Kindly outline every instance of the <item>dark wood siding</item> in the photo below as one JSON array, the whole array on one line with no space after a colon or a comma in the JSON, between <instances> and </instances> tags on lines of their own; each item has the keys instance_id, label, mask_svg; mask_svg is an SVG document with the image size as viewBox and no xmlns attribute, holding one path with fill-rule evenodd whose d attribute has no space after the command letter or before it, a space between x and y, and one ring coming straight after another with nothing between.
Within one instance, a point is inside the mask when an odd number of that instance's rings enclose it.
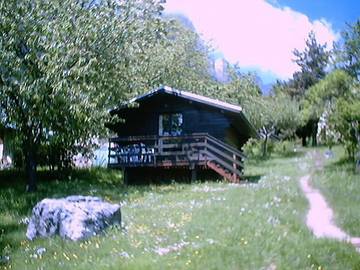
<instances>
[{"instance_id":1,"label":"dark wood siding","mask_svg":"<svg viewBox=\"0 0 360 270\"><path fill-rule=\"evenodd\" d=\"M156 135L158 135L159 115L165 113L182 113L183 117L183 134L200 133L207 133L219 139L235 146L240 147L239 142L243 142L243 138L236 138L244 136L239 131L232 126L232 117L228 115L220 109L184 99L180 97L164 94L158 94L139 102L139 107L135 108L121 110L119 114L121 118L125 119L125 123L119 124L113 127L114 131L120 136Z\"/></svg>"}]
</instances>

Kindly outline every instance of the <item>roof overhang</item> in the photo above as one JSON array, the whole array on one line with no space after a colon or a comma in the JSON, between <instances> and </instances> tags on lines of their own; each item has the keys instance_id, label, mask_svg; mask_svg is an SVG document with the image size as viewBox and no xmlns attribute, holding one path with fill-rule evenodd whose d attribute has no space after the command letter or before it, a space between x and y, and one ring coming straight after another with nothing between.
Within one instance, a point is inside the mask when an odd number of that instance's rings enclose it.
<instances>
[{"instance_id":1,"label":"roof overhang","mask_svg":"<svg viewBox=\"0 0 360 270\"><path fill-rule=\"evenodd\" d=\"M245 115L241 106L230 104L229 103L203 96L186 91L175 89L168 86L163 86L133 98L123 105L110 111L110 114L113 115L121 112L122 111L133 107L136 108L136 104L144 100L156 95L164 93L170 95L179 97L198 103L202 104L222 110L226 113L240 117L246 124L252 136L258 136L255 128L249 121Z\"/></svg>"}]
</instances>

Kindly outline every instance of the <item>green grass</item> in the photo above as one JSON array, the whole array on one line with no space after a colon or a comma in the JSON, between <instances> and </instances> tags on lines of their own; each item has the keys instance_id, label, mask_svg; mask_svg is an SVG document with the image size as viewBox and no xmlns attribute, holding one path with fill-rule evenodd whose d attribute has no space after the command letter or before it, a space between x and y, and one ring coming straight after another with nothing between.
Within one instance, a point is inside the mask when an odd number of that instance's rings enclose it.
<instances>
[{"instance_id":1,"label":"green grass","mask_svg":"<svg viewBox=\"0 0 360 270\"><path fill-rule=\"evenodd\" d=\"M335 157L325 161L325 170L317 172L313 179L314 183L323 193L334 210L335 214L336 223L342 227L345 231L351 235L360 237L360 225L359 221L360 215L360 175L355 173L354 167L354 163L344 159L345 155L343 147L337 147L334 149Z\"/></svg>"},{"instance_id":2,"label":"green grass","mask_svg":"<svg viewBox=\"0 0 360 270\"><path fill-rule=\"evenodd\" d=\"M327 239L316 239L306 227L304 221L308 205L298 185L299 177L311 170L311 163L307 155L299 155L289 158L275 158L248 165L245 174L252 183L239 185L212 182L191 184L175 184L154 186L124 187L117 173L102 170L77 174L70 180L41 181L37 194L25 194L23 184L4 185L0 186L0 250L3 256L9 256L10 261L0 266L6 269L83 269L273 269L325 269L360 269L360 256L351 245ZM123 228L110 228L103 234L81 242L72 242L58 237L28 241L25 237L26 225L19 223L22 218L29 216L32 208L36 202L45 197L59 197L72 194L77 194L101 196L110 202L122 203ZM35 256L38 248L47 249L41 256ZM360 224L352 230L359 232Z\"/></svg>"}]
</instances>

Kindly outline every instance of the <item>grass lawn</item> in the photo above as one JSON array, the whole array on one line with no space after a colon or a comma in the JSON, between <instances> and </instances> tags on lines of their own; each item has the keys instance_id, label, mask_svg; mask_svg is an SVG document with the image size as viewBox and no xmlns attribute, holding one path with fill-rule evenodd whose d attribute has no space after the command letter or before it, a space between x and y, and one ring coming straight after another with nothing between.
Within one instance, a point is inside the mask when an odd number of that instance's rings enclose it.
<instances>
[{"instance_id":1,"label":"grass lawn","mask_svg":"<svg viewBox=\"0 0 360 270\"><path fill-rule=\"evenodd\" d=\"M352 163L347 162L343 159L344 155L344 149L340 147L336 147L334 150L335 155L334 158L326 160L325 165L325 170L319 171L317 172L313 182L322 192L326 197L329 203L335 211L335 215L336 223L351 235L360 237L360 175L355 173L354 166Z\"/></svg>"},{"instance_id":2,"label":"grass lawn","mask_svg":"<svg viewBox=\"0 0 360 270\"><path fill-rule=\"evenodd\" d=\"M164 269L353 269L360 269L360 256L351 245L327 239L315 239L304 223L308 204L299 187L298 181L300 176L311 171L313 164L307 152L294 157L284 158L277 158L247 165L246 176L252 183L238 185L212 182L192 184L180 184L134 187L124 187L117 173L102 170L78 174L67 180L42 181L37 194L24 194L24 184L0 185L0 252L10 260L0 265L3 269ZM74 194L102 196L108 201L122 203L123 228L110 228L102 235L80 242L72 242L58 238L29 240L25 239L26 225L21 221L29 215L36 202L45 197L59 197ZM339 224L350 233L360 235L360 223L354 221L359 217L359 183L355 184L355 177L344 165L327 163L326 172L316 174L322 177L316 182L327 195L332 195L330 201L338 215ZM334 180L328 180L327 174L334 175ZM336 174L341 176L341 182L336 180ZM354 188L345 188L345 183ZM43 247L46 251L39 255ZM11 180L9 173L7 183ZM347 213L342 212L347 207Z\"/></svg>"}]
</instances>

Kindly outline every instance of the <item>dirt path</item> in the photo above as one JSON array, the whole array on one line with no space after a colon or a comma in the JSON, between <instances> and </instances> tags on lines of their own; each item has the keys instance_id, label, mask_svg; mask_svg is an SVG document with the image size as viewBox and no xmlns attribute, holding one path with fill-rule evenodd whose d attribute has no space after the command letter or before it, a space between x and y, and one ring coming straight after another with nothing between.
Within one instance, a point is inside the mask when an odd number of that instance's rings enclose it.
<instances>
[{"instance_id":1,"label":"dirt path","mask_svg":"<svg viewBox=\"0 0 360 270\"><path fill-rule=\"evenodd\" d=\"M311 182L311 175L306 175L300 178L300 186L309 202L310 207L307 215L306 222L307 226L314 234L318 238L322 237L336 239L340 241L345 241L350 243L354 245L358 252L360 252L360 238L351 236L345 232L334 223L334 216L333 211L326 201L324 197L319 190L312 187ZM318 153L315 156L315 164L317 169L323 169L321 158Z\"/></svg>"},{"instance_id":2,"label":"dirt path","mask_svg":"<svg viewBox=\"0 0 360 270\"><path fill-rule=\"evenodd\" d=\"M323 237L334 238L340 240L345 240L350 237L341 229L336 226L333 221L333 212L331 208L330 208L322 195L318 190L313 188L310 184L310 175L305 175L300 180L300 184L303 191L309 202L310 208L307 215L306 222L307 226L312 230L316 237Z\"/></svg>"}]
</instances>

